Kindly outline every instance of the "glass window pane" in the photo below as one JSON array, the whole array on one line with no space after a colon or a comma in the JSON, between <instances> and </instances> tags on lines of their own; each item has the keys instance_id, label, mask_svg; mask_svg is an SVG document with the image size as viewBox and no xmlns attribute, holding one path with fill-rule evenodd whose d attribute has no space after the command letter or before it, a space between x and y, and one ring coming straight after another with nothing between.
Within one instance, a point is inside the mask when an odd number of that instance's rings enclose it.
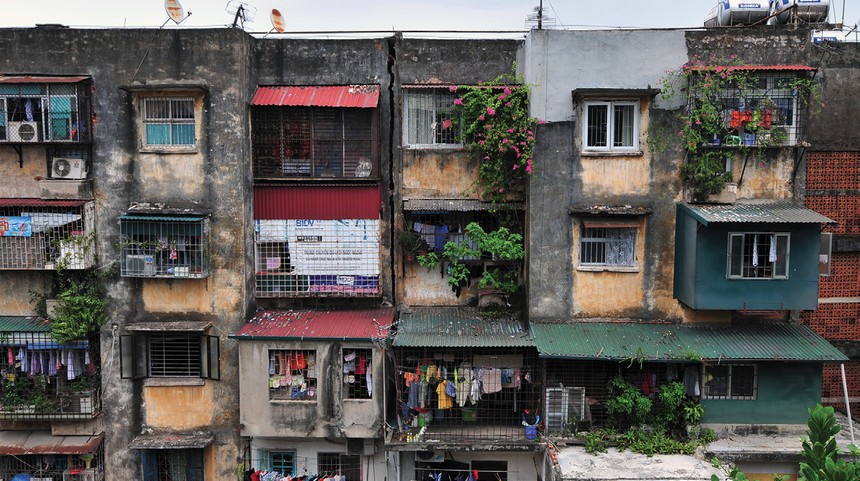
<instances>
[{"instance_id":1,"label":"glass window pane","mask_svg":"<svg viewBox=\"0 0 860 481\"><path fill-rule=\"evenodd\" d=\"M704 382L706 392L708 397L726 397L729 393L729 366L708 366L705 371Z\"/></svg>"},{"instance_id":2,"label":"glass window pane","mask_svg":"<svg viewBox=\"0 0 860 481\"><path fill-rule=\"evenodd\" d=\"M729 276L733 277L736 276L742 276L743 244L743 234L730 234L729 259Z\"/></svg>"},{"instance_id":3,"label":"glass window pane","mask_svg":"<svg viewBox=\"0 0 860 481\"><path fill-rule=\"evenodd\" d=\"M586 145L589 147L607 147L608 113L608 105L587 105L587 132Z\"/></svg>"},{"instance_id":4,"label":"glass window pane","mask_svg":"<svg viewBox=\"0 0 860 481\"><path fill-rule=\"evenodd\" d=\"M170 144L170 124L164 123L150 123L146 125L146 143L150 145L165 145Z\"/></svg>"},{"instance_id":5,"label":"glass window pane","mask_svg":"<svg viewBox=\"0 0 860 481\"><path fill-rule=\"evenodd\" d=\"M755 366L749 365L736 365L731 367L731 393L732 397L751 397L755 396Z\"/></svg>"},{"instance_id":6,"label":"glass window pane","mask_svg":"<svg viewBox=\"0 0 860 481\"><path fill-rule=\"evenodd\" d=\"M775 234L776 245L773 253L774 263L774 277L787 277L788 254L788 248L789 236L786 234Z\"/></svg>"},{"instance_id":7,"label":"glass window pane","mask_svg":"<svg viewBox=\"0 0 860 481\"><path fill-rule=\"evenodd\" d=\"M193 123L186 123L182 124L176 124L172 125L172 143L180 145L192 145L196 143L195 134L195 127Z\"/></svg>"},{"instance_id":8,"label":"glass window pane","mask_svg":"<svg viewBox=\"0 0 860 481\"><path fill-rule=\"evenodd\" d=\"M616 105L614 108L614 119L613 146L618 147L634 147L634 105Z\"/></svg>"}]
</instances>

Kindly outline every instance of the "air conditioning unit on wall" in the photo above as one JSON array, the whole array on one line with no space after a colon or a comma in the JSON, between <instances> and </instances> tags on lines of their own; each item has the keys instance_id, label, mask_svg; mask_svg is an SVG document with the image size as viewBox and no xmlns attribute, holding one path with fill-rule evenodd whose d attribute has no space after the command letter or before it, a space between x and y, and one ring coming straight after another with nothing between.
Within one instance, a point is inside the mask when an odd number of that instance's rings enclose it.
<instances>
[{"instance_id":1,"label":"air conditioning unit on wall","mask_svg":"<svg viewBox=\"0 0 860 481\"><path fill-rule=\"evenodd\" d=\"M32 121L22 121L16 122L10 121L8 125L7 139L11 142L39 142L39 123Z\"/></svg>"},{"instance_id":2,"label":"air conditioning unit on wall","mask_svg":"<svg viewBox=\"0 0 860 481\"><path fill-rule=\"evenodd\" d=\"M153 255L126 255L125 260L125 270L124 275L129 276L154 276L156 272L156 269Z\"/></svg>"},{"instance_id":3,"label":"air conditioning unit on wall","mask_svg":"<svg viewBox=\"0 0 860 481\"><path fill-rule=\"evenodd\" d=\"M429 450L427 451L417 451L415 454L415 458L416 462L429 463L441 463L445 461L445 455L444 451L435 451Z\"/></svg>"},{"instance_id":4,"label":"air conditioning unit on wall","mask_svg":"<svg viewBox=\"0 0 860 481\"><path fill-rule=\"evenodd\" d=\"M54 158L52 162L51 177L55 179L74 179L78 180L86 178L88 173L86 167L86 160L75 158Z\"/></svg>"}]
</instances>

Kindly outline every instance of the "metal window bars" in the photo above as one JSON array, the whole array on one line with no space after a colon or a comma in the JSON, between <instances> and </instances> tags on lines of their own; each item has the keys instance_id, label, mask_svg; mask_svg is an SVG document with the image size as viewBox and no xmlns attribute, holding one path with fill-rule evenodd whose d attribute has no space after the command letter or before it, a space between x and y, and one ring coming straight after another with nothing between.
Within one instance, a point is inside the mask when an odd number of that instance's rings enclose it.
<instances>
[{"instance_id":1,"label":"metal window bars","mask_svg":"<svg viewBox=\"0 0 860 481\"><path fill-rule=\"evenodd\" d=\"M59 202L54 205L8 205L0 206L0 270L34 270L62 268L67 269L89 269L95 265L94 228L94 208L92 203L72 202Z\"/></svg>"},{"instance_id":2,"label":"metal window bars","mask_svg":"<svg viewBox=\"0 0 860 481\"><path fill-rule=\"evenodd\" d=\"M343 380L343 397L349 399L370 399L372 396L372 388L368 389L368 383L372 381L372 349L343 349L343 367L342 372Z\"/></svg>"},{"instance_id":3,"label":"metal window bars","mask_svg":"<svg viewBox=\"0 0 860 481\"><path fill-rule=\"evenodd\" d=\"M456 123L452 117L454 106L453 102L459 95L452 92L447 88L407 89L404 95L405 110L404 115L404 144L411 146L436 145L460 145L461 129L459 123Z\"/></svg>"},{"instance_id":4,"label":"metal window bars","mask_svg":"<svg viewBox=\"0 0 860 481\"><path fill-rule=\"evenodd\" d=\"M17 475L26 474L29 481L76 481L80 480L93 481L101 481L105 480L104 463L104 447L101 443L95 453L79 454L31 454L9 455L0 456L0 478L5 480L18 479Z\"/></svg>"},{"instance_id":5,"label":"metal window bars","mask_svg":"<svg viewBox=\"0 0 860 481\"><path fill-rule=\"evenodd\" d=\"M121 239L120 244L120 272L123 277L151 277L204 278L210 273L208 231L208 219L200 217L160 216L139 216L127 215L120 218Z\"/></svg>"},{"instance_id":6,"label":"metal window bars","mask_svg":"<svg viewBox=\"0 0 860 481\"><path fill-rule=\"evenodd\" d=\"M318 400L317 380L320 374L318 364L316 350L270 350L268 366L269 384L269 399L277 401L314 401Z\"/></svg>"},{"instance_id":7,"label":"metal window bars","mask_svg":"<svg viewBox=\"0 0 860 481\"><path fill-rule=\"evenodd\" d=\"M86 81L66 84L44 83L5 84L0 86L0 142L18 143L49 142L88 143L92 140L91 117L91 83Z\"/></svg>"}]
</instances>

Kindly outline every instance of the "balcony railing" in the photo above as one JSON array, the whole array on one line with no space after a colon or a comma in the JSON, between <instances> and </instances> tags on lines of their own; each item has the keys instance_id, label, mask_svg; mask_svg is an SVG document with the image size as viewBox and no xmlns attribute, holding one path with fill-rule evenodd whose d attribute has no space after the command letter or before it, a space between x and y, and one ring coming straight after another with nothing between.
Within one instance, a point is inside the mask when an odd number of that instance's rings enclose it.
<instances>
[{"instance_id":1,"label":"balcony railing","mask_svg":"<svg viewBox=\"0 0 860 481\"><path fill-rule=\"evenodd\" d=\"M68 269L87 269L93 267L95 262L94 249L94 211L92 202L78 201L50 201L35 199L0 199L0 270L36 270L61 268Z\"/></svg>"}]
</instances>

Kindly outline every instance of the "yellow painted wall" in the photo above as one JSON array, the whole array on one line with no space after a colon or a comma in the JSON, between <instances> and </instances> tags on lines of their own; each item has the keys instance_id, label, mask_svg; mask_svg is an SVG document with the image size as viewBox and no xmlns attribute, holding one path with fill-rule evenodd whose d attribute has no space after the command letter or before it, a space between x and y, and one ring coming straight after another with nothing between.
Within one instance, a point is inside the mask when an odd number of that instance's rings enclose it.
<instances>
[{"instance_id":1,"label":"yellow painted wall","mask_svg":"<svg viewBox=\"0 0 860 481\"><path fill-rule=\"evenodd\" d=\"M792 197L792 183L791 178L794 167L791 148L784 151L766 151L764 157L759 157L755 150L748 153L740 153L736 155L732 164L732 172L733 178L736 182L740 181L738 188L738 198L752 198L787 199ZM775 158L776 153L781 155Z\"/></svg>"},{"instance_id":2,"label":"yellow painted wall","mask_svg":"<svg viewBox=\"0 0 860 481\"><path fill-rule=\"evenodd\" d=\"M145 410L146 425L151 428L178 431L205 428L213 423L212 415L215 409L211 386L207 384L202 386L184 386L180 385L162 386L148 386L144 388Z\"/></svg>"},{"instance_id":3,"label":"yellow painted wall","mask_svg":"<svg viewBox=\"0 0 860 481\"><path fill-rule=\"evenodd\" d=\"M404 149L403 154L403 198L441 198L478 199L474 186L478 171L478 163L470 159L464 150L457 149Z\"/></svg>"},{"instance_id":4,"label":"yellow painted wall","mask_svg":"<svg viewBox=\"0 0 860 481\"><path fill-rule=\"evenodd\" d=\"M162 313L177 312L192 312L209 313L213 312L213 298L216 294L212 291L211 278L200 280L179 280L167 281L163 279L144 279L143 284L142 295L145 311Z\"/></svg>"},{"instance_id":5,"label":"yellow painted wall","mask_svg":"<svg viewBox=\"0 0 860 481\"><path fill-rule=\"evenodd\" d=\"M477 279L473 280L471 289L462 288L461 295L457 298L448 282L448 276L440 274L441 267L437 267L429 271L424 267L420 266L417 261L406 262L400 284L403 302L408 305L419 306L447 306L466 305L475 300L477 293L475 286Z\"/></svg>"}]
</instances>

